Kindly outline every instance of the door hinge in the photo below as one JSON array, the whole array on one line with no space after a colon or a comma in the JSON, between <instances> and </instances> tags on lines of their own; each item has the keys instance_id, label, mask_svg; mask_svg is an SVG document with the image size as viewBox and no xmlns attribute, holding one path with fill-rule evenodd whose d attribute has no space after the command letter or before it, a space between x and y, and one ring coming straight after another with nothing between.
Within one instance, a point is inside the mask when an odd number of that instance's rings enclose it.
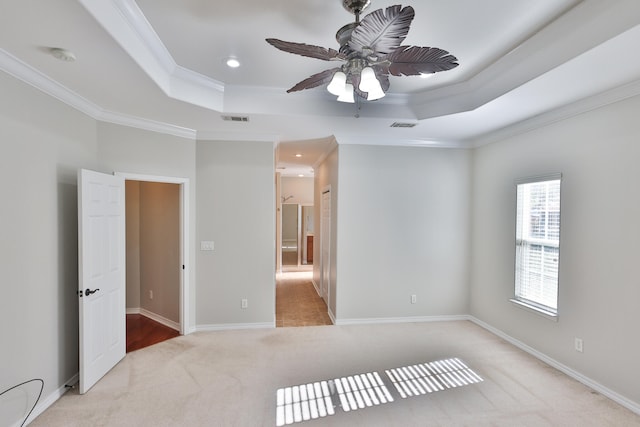
<instances>
[{"instance_id":1,"label":"door hinge","mask_svg":"<svg viewBox=\"0 0 640 427\"><path fill-rule=\"evenodd\" d=\"M185 270L185 265L182 265L182 269Z\"/></svg>"},{"instance_id":2,"label":"door hinge","mask_svg":"<svg viewBox=\"0 0 640 427\"><path fill-rule=\"evenodd\" d=\"M77 294L79 297L83 297L83 290L79 290L78 289Z\"/></svg>"}]
</instances>

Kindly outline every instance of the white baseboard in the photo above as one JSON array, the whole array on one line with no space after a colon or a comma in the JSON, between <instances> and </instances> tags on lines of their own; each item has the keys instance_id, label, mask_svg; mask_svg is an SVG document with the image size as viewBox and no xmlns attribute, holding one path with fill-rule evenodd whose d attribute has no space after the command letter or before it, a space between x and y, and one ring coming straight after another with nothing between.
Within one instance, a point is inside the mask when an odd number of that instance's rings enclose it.
<instances>
[{"instance_id":1,"label":"white baseboard","mask_svg":"<svg viewBox=\"0 0 640 427\"><path fill-rule=\"evenodd\" d=\"M175 322L146 309L137 307L138 308L127 308L127 314L139 314L150 319L179 332L180 332L180 323Z\"/></svg>"},{"instance_id":2,"label":"white baseboard","mask_svg":"<svg viewBox=\"0 0 640 427\"><path fill-rule=\"evenodd\" d=\"M315 289L319 296L321 296L320 288L319 287L315 281L315 280L312 279L311 281Z\"/></svg>"},{"instance_id":3,"label":"white baseboard","mask_svg":"<svg viewBox=\"0 0 640 427\"><path fill-rule=\"evenodd\" d=\"M164 325L179 332L180 332L180 324L143 308L139 308L139 314Z\"/></svg>"},{"instance_id":4,"label":"white baseboard","mask_svg":"<svg viewBox=\"0 0 640 427\"><path fill-rule=\"evenodd\" d=\"M467 316L467 319L497 336L562 372L572 378L587 386L633 412L640 415L640 403L631 400L593 380L565 365L531 347L484 322L472 316Z\"/></svg>"},{"instance_id":5,"label":"white baseboard","mask_svg":"<svg viewBox=\"0 0 640 427\"><path fill-rule=\"evenodd\" d=\"M164 317L142 308L126 308L126 314L140 314L179 332L181 331L180 324L174 321L164 318ZM195 332L195 328L191 327L192 328L185 328L185 335L190 333Z\"/></svg>"},{"instance_id":6,"label":"white baseboard","mask_svg":"<svg viewBox=\"0 0 640 427\"><path fill-rule=\"evenodd\" d=\"M385 318L366 318L344 319L340 319L336 320L332 318L335 325L347 325L370 324L399 323L435 322L468 320L468 315L449 315L445 316L421 316L407 317Z\"/></svg>"},{"instance_id":7,"label":"white baseboard","mask_svg":"<svg viewBox=\"0 0 640 427\"><path fill-rule=\"evenodd\" d=\"M42 396L41 399L35 407L33 411L29 416L24 425L28 425L48 408L52 405L70 389L65 385L74 385L78 382L79 378L79 374L77 373L67 381L62 386L55 390L47 396ZM12 427L18 427L22 424L22 420L20 420Z\"/></svg>"},{"instance_id":8,"label":"white baseboard","mask_svg":"<svg viewBox=\"0 0 640 427\"><path fill-rule=\"evenodd\" d=\"M261 329L276 328L275 322L253 323L247 323L225 324L196 325L195 332L218 331L228 330L251 329Z\"/></svg>"},{"instance_id":9,"label":"white baseboard","mask_svg":"<svg viewBox=\"0 0 640 427\"><path fill-rule=\"evenodd\" d=\"M330 318L330 319L335 326L336 324L336 319L334 314L330 308L328 310L328 314Z\"/></svg>"}]
</instances>

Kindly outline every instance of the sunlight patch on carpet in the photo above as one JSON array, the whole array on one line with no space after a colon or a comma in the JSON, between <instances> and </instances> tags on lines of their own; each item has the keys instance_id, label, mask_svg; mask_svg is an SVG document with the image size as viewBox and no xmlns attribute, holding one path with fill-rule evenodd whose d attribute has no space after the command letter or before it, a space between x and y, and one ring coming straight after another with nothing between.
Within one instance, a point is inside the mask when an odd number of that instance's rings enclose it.
<instances>
[{"instance_id":1,"label":"sunlight patch on carpet","mask_svg":"<svg viewBox=\"0 0 640 427\"><path fill-rule=\"evenodd\" d=\"M278 389L276 393L276 426L282 426L325 417L335 414L337 406L348 412L393 402L392 390L395 390L402 399L477 383L484 380L457 357L425 363L385 370L387 382L376 372L360 374Z\"/></svg>"}]
</instances>

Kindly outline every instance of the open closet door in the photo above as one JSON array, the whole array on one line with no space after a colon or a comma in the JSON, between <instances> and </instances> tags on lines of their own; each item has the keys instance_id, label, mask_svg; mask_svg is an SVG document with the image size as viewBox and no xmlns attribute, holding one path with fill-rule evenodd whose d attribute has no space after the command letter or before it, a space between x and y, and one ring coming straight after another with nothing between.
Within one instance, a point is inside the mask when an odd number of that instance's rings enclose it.
<instances>
[{"instance_id":1,"label":"open closet door","mask_svg":"<svg viewBox=\"0 0 640 427\"><path fill-rule=\"evenodd\" d=\"M125 259L125 201L124 178L80 169L78 177L79 267L79 393L84 394L102 377L125 356L126 346L126 327L125 288L126 282Z\"/></svg>"}]
</instances>

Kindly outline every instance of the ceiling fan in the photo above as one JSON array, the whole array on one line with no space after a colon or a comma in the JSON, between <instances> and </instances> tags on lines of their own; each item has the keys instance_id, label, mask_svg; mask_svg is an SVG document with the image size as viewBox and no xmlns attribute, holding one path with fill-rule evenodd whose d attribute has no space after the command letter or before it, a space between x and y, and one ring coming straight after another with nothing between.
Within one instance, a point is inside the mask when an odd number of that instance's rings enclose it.
<instances>
[{"instance_id":1,"label":"ceiling fan","mask_svg":"<svg viewBox=\"0 0 640 427\"><path fill-rule=\"evenodd\" d=\"M342 65L317 73L298 83L287 91L288 93L318 87L328 83L327 90L338 97L338 101L352 103L361 100L372 101L384 97L390 86L389 76L411 76L434 73L449 70L459 66L457 58L445 50L433 47L403 46L402 43L406 37L415 14L411 6L404 7L396 5L374 11L360 19L360 15L370 4L370 0L343 0L344 8L355 15L355 22L347 24L338 30L336 38L340 46L338 50L300 43L288 42L272 38L265 39L269 44L283 51L299 55L327 61L343 61Z\"/></svg>"}]
</instances>

